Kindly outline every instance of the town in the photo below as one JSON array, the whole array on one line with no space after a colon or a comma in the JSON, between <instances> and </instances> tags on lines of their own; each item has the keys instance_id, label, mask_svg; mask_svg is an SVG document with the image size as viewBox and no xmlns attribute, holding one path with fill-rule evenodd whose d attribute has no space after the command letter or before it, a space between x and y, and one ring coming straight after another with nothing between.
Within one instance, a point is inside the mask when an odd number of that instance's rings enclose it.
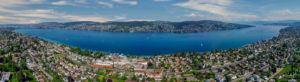
<instances>
[{"instance_id":1,"label":"town","mask_svg":"<svg viewBox=\"0 0 300 82\"><path fill-rule=\"evenodd\" d=\"M8 31L0 31L0 82L21 82L25 81L40 82L119 82L145 82L149 81L154 82L247 82L254 82L252 81L263 82L269 81L272 82L300 82L300 27L289 27L280 31L280 35L271 39L249 44L241 48L225 50L213 50L210 52L183 52L166 55L144 56L142 57L135 56L100 52L94 52L76 47L72 47L62 44L49 42L38 38Z\"/></svg>"}]
</instances>

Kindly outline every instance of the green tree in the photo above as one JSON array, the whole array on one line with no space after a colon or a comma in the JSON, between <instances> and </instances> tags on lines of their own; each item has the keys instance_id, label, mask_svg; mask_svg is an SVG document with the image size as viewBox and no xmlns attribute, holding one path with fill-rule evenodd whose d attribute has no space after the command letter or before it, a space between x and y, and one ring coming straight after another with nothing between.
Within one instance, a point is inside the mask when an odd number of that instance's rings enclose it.
<instances>
[{"instance_id":1,"label":"green tree","mask_svg":"<svg viewBox=\"0 0 300 82\"><path fill-rule=\"evenodd\" d=\"M121 78L121 80L127 80L126 74L124 74Z\"/></svg>"},{"instance_id":2,"label":"green tree","mask_svg":"<svg viewBox=\"0 0 300 82\"><path fill-rule=\"evenodd\" d=\"M156 51L154 55L156 57L158 54Z\"/></svg>"},{"instance_id":3,"label":"green tree","mask_svg":"<svg viewBox=\"0 0 300 82\"><path fill-rule=\"evenodd\" d=\"M3 55L4 54L3 50L0 50L0 55Z\"/></svg>"},{"instance_id":4,"label":"green tree","mask_svg":"<svg viewBox=\"0 0 300 82\"><path fill-rule=\"evenodd\" d=\"M168 79L164 78L160 81L163 82L167 82L167 80Z\"/></svg>"},{"instance_id":5,"label":"green tree","mask_svg":"<svg viewBox=\"0 0 300 82\"><path fill-rule=\"evenodd\" d=\"M105 82L106 81L104 76L102 74L99 78L100 82Z\"/></svg>"},{"instance_id":6,"label":"green tree","mask_svg":"<svg viewBox=\"0 0 300 82\"><path fill-rule=\"evenodd\" d=\"M81 53L81 49L78 47L71 47L71 50L70 51L75 53L79 53L77 54Z\"/></svg>"},{"instance_id":7,"label":"green tree","mask_svg":"<svg viewBox=\"0 0 300 82\"><path fill-rule=\"evenodd\" d=\"M26 60L23 58L21 58L21 60L20 65L21 69L26 69L27 68L26 64Z\"/></svg>"},{"instance_id":8,"label":"green tree","mask_svg":"<svg viewBox=\"0 0 300 82\"><path fill-rule=\"evenodd\" d=\"M134 75L133 74L132 80L138 80L136 76Z\"/></svg>"},{"instance_id":9,"label":"green tree","mask_svg":"<svg viewBox=\"0 0 300 82\"><path fill-rule=\"evenodd\" d=\"M91 52L89 50L85 50L80 53L81 54L85 56L91 56Z\"/></svg>"},{"instance_id":10,"label":"green tree","mask_svg":"<svg viewBox=\"0 0 300 82\"><path fill-rule=\"evenodd\" d=\"M22 71L18 71L20 72L17 72L17 77L19 82L23 82L24 81L24 77L26 76L24 76Z\"/></svg>"}]
</instances>

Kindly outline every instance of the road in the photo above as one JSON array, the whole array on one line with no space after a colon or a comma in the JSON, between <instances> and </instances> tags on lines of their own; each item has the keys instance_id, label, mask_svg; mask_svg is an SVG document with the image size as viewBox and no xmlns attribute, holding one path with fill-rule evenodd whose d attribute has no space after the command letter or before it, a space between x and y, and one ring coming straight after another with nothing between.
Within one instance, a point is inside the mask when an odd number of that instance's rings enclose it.
<instances>
[{"instance_id":1,"label":"road","mask_svg":"<svg viewBox=\"0 0 300 82\"><path fill-rule=\"evenodd\" d=\"M252 75L255 71L253 71L245 75L244 76L237 79L232 80L232 82L236 82L240 80L243 80L244 81ZM270 65L267 65L261 68L259 69L264 69Z\"/></svg>"},{"instance_id":2,"label":"road","mask_svg":"<svg viewBox=\"0 0 300 82\"><path fill-rule=\"evenodd\" d=\"M53 77L51 75L44 71L44 69L42 68L43 67L37 64L36 63L34 59L32 58L34 58L30 53L29 55L31 56L32 60L35 65L38 65L38 69L42 71L47 77L48 79L53 80Z\"/></svg>"},{"instance_id":3,"label":"road","mask_svg":"<svg viewBox=\"0 0 300 82\"><path fill-rule=\"evenodd\" d=\"M234 62L235 63L232 63L220 66L212 67L211 69L213 70L214 69L227 67L233 65L234 66L247 60L248 59L254 58L254 57L258 54L255 54L255 56L251 55L251 56L248 57L250 58L246 58L242 60ZM204 71L209 71L209 70L207 67L206 69L198 70L193 70L197 72Z\"/></svg>"},{"instance_id":4,"label":"road","mask_svg":"<svg viewBox=\"0 0 300 82\"><path fill-rule=\"evenodd\" d=\"M26 50L24 50L20 55L20 57L19 55L17 61L18 59L18 66L20 66L21 58L21 56L22 58Z\"/></svg>"},{"instance_id":5,"label":"road","mask_svg":"<svg viewBox=\"0 0 300 82\"><path fill-rule=\"evenodd\" d=\"M277 74L283 70L283 68L278 69L280 70L275 70L277 71L273 74L272 75L270 78L269 76L269 80L274 78ZM287 58L285 58L285 60L288 64L288 58L292 55L289 54Z\"/></svg>"}]
</instances>

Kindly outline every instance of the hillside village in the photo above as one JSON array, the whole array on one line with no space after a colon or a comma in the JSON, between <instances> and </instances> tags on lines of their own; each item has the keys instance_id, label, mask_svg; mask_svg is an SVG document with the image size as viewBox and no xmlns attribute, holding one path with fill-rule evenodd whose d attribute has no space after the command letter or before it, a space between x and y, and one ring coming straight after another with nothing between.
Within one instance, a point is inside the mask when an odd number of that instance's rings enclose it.
<instances>
[{"instance_id":1,"label":"hillside village","mask_svg":"<svg viewBox=\"0 0 300 82\"><path fill-rule=\"evenodd\" d=\"M70 82L144 82L148 81L155 82L155 81L168 82L198 81L203 82L243 82L247 81L251 82L255 81L260 82L267 82L265 81L276 82L286 81L293 82L299 82L300 76L300 42L299 38L300 34L300 28L294 28L290 27L281 31L280 35L269 40L265 40L260 42L249 44L241 48L225 50L214 50L210 52L183 52L166 55L160 55L139 57L135 56L98 52L92 52L87 50L83 50L77 47L72 47L56 43L51 43L41 39L34 37L6 31L0 31L0 82L21 82L25 81L42 82L63 82L61 81Z\"/></svg>"}]
</instances>

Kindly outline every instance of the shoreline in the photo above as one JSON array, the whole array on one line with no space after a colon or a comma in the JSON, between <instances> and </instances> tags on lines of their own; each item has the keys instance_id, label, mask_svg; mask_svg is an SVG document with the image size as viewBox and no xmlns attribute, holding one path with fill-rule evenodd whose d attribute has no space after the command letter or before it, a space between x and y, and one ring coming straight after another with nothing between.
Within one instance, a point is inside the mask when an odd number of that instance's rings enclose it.
<instances>
[{"instance_id":1,"label":"shoreline","mask_svg":"<svg viewBox=\"0 0 300 82\"><path fill-rule=\"evenodd\" d=\"M234 47L223 49L213 49L206 51L181 51L172 53L162 54L157 54L160 55L171 55L176 53L185 52L196 52L203 53L207 52L209 53L214 50L224 50L235 49L242 48L250 44L256 43L261 41L268 40L273 39L271 38L278 37L279 35L279 34L275 36L274 37L262 40L256 41L251 42L238 47ZM149 55L136 54L138 55L132 54L127 54L123 53L113 52L98 50L91 49L79 47L79 48L81 48L83 50L87 50L93 52L93 53L98 52L104 53L107 54L118 55L133 56L144 57L148 57L155 56L154 53L152 55L148 54ZM77 47L79 46L76 46L64 43L64 42L57 41L48 39L44 37L29 35L31 34L24 34L20 32L16 32L15 30L17 29L15 29L11 31L15 33L19 33L21 34L30 36L38 38L46 41L52 43L62 45L66 45L70 47ZM65 29L63 28L40 28L43 29ZM69 30L76 30L78 29L66 29ZM79 31L84 31L86 30L77 30ZM282 29L286 28L285 26L284 28L280 28ZM21 29L25 29L23 28L18 28ZM153 32L156 33L158 32ZM255 27L257 27L256 25Z\"/></svg>"},{"instance_id":2,"label":"shoreline","mask_svg":"<svg viewBox=\"0 0 300 82\"><path fill-rule=\"evenodd\" d=\"M159 77L153 77L148 74L144 76L136 76L142 78L149 78L149 80L160 81L163 79L167 80L173 77L167 77L169 76L187 74L196 81L207 81L214 80L221 77L230 78L226 76L230 75L236 77L231 79L232 81L241 80L245 80L252 77L248 75L263 74L259 78L266 78L275 79L271 74L276 73L280 70L276 70L276 69L287 68L290 64L288 60L290 58L300 57L299 55L292 55L293 52L298 53L294 50L299 49L299 32L299 28L295 28L297 31L292 28L288 29L280 30L280 34L276 37L268 40L265 40L254 43L250 43L240 48L225 50L221 50L211 51L210 53L188 52L177 53L170 55L151 56L141 57L135 56L113 55L101 53L94 53L87 50L82 50L79 48L71 48L70 46L61 44L53 41L51 42L40 38L13 32L7 32L7 38L6 44L15 44L19 42L18 39L22 39L20 46L26 46L21 48L25 51L19 51L15 50L11 51L16 53L20 52L29 54L30 58L35 58L32 60L42 60L32 64L39 65L36 63L47 65L46 67L41 67L38 69L55 69L52 71L48 71L44 74L55 72L57 73L67 71L74 73L77 71L72 72L73 69L82 71L79 75L72 77L75 79L81 79L76 77L84 75L92 79L99 76L94 75L103 75L103 77L115 80L123 79L121 77L117 78L112 77L115 74L132 74L139 73L138 70L144 69L143 73L148 73L154 70L160 71ZM268 68L271 72L266 74L263 70ZM274 61L284 61L281 63L267 63ZM187 78L187 76L180 76L179 79ZM9 47L5 47L3 48L9 49ZM30 46L32 48L25 49ZM78 65L81 67L73 67ZM123 71L125 70L133 70L131 71ZM198 77L202 75L206 77ZM62 75L57 75L60 76L66 78ZM131 75L126 76L131 78ZM131 80L139 80L135 79L128 79ZM271 70L276 67L274 71ZM86 70L79 70L81 69L88 69ZM87 72L91 72L88 75ZM24 60L26 57L23 57ZM46 54L39 54L44 53Z\"/></svg>"}]
</instances>

